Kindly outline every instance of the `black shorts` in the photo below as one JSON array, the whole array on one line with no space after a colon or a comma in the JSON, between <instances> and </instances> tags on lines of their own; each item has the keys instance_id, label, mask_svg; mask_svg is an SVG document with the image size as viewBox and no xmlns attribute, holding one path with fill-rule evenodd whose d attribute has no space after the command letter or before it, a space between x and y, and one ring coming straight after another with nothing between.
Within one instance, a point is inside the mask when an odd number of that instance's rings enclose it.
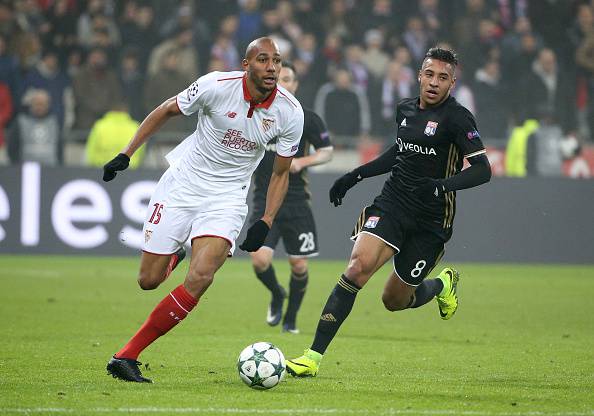
<instances>
[{"instance_id":1,"label":"black shorts","mask_svg":"<svg viewBox=\"0 0 594 416\"><path fill-rule=\"evenodd\" d=\"M435 233L421 228L416 220L404 212L394 212L386 213L374 205L364 208L353 231L351 239L355 240L360 233L370 233L396 250L393 260L394 269L397 275L406 283L412 286L418 286L422 281L432 270L444 254L445 248L445 240Z\"/></svg>"},{"instance_id":2,"label":"black shorts","mask_svg":"<svg viewBox=\"0 0 594 416\"><path fill-rule=\"evenodd\" d=\"M304 203L297 205L282 206L277 215L268 234L263 246L275 249L281 237L286 251L289 256L298 257L308 257L318 255L318 242L315 223L311 207L308 203ZM250 225L258 220L263 216L265 209L265 204L255 204L253 212L250 218Z\"/></svg>"}]
</instances>

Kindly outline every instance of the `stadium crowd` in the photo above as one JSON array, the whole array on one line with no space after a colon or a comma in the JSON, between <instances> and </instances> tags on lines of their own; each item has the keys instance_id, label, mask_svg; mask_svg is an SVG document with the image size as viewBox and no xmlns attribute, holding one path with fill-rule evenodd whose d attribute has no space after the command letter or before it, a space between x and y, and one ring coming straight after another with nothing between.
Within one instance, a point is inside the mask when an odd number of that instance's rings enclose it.
<instances>
[{"instance_id":1,"label":"stadium crowd","mask_svg":"<svg viewBox=\"0 0 594 416\"><path fill-rule=\"evenodd\" d=\"M102 165L128 141L133 130L149 111L175 91L181 91L199 76L213 70L225 71L238 69L247 43L258 36L274 37L287 59L293 60L301 82L298 97L303 105L313 109L325 119L337 148L381 148L393 138L395 106L399 99L415 95L418 69L427 48L436 44L452 46L462 60L454 96L476 116L485 143L508 147L508 165L545 173L555 171L562 160L575 154L580 144L594 140L594 1L578 0L199 0L167 1L157 0L0 0L0 146L13 164L32 159L48 165L62 165L65 146L73 141L88 142L86 164ZM193 119L182 117L165 126L161 142L180 140L193 130ZM527 161L526 153L548 155ZM546 139L527 140L535 134ZM524 157L514 163L516 152ZM559 156L551 159L551 149Z\"/></svg>"}]
</instances>

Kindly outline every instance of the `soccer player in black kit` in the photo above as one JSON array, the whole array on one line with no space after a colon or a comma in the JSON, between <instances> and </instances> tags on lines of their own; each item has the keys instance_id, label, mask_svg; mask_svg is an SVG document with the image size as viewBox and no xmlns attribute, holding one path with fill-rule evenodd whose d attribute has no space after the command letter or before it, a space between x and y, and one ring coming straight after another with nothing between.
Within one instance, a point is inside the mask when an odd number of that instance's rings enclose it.
<instances>
[{"instance_id":1,"label":"soccer player in black kit","mask_svg":"<svg viewBox=\"0 0 594 416\"><path fill-rule=\"evenodd\" d=\"M283 322L282 332L298 333L296 322L297 314L304 296L308 280L308 258L318 254L318 244L315 224L310 203L310 195L307 189L306 167L327 163L332 157L332 147L326 125L319 116L312 111L304 108L304 128L299 147L291 163L288 190L283 203L262 247L255 252L250 253L257 278L271 291L272 298L268 310L266 320L269 325L276 326L281 322L284 301L287 296L285 289L279 284L272 262L275 247L282 238L291 268L289 287L288 303ZM265 155L255 172L254 207L250 222L254 223L261 218L265 210L266 194L276 153L273 143L269 143L266 149ZM279 84L294 95L298 87L298 82L294 66L289 62L283 62L279 77ZM310 154L310 144L316 151Z\"/></svg>"},{"instance_id":2,"label":"soccer player in black kit","mask_svg":"<svg viewBox=\"0 0 594 416\"><path fill-rule=\"evenodd\" d=\"M355 242L347 268L330 295L320 317L313 343L303 356L287 361L287 370L294 376L316 376L323 354L352 309L357 293L380 267L393 257L393 271L387 280L382 297L386 310L393 311L420 307L436 297L441 318L450 320L458 306L456 291L459 276L457 271L446 267L436 279L425 279L443 255L445 243L450 239L455 211L455 192L489 182L491 170L473 115L449 95L455 84L456 56L452 51L440 48L432 48L427 52L418 76L420 96L398 102L396 118L398 128L396 142L392 147L373 161L359 167L339 178L330 189L330 200L336 206L340 205L347 191L364 178L392 172L380 193L371 205L363 209L353 232ZM471 165L462 171L464 157Z\"/></svg>"}]
</instances>

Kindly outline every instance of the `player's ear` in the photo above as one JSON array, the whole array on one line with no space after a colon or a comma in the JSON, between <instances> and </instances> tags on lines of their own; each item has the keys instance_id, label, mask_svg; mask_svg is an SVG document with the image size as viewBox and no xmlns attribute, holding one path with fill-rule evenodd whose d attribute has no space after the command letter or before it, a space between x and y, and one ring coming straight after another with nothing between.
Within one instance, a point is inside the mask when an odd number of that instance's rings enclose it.
<instances>
[{"instance_id":1,"label":"player's ear","mask_svg":"<svg viewBox=\"0 0 594 416\"><path fill-rule=\"evenodd\" d=\"M248 70L247 69L249 65L248 59L244 58L241 63L244 70Z\"/></svg>"}]
</instances>

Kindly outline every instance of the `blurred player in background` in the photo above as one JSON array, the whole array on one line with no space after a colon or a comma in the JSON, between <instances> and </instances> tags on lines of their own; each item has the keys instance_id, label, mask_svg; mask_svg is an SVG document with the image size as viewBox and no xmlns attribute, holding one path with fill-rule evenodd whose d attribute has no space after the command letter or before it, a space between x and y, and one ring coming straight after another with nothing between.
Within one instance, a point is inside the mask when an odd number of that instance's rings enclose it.
<instances>
[{"instance_id":1,"label":"blurred player in background","mask_svg":"<svg viewBox=\"0 0 594 416\"><path fill-rule=\"evenodd\" d=\"M379 196L375 198L372 205L364 208L353 231L352 238L355 242L347 268L330 295L320 317L313 343L303 356L287 361L287 370L294 376L316 376L323 354L353 307L356 295L376 271L392 258L393 270L385 285L382 300L387 310L394 311L420 307L436 297L441 318L450 319L457 310L458 302L456 291L459 275L454 269L446 268L434 279L425 279L444 254L444 245L451 238L455 209L455 191L474 187L489 181L491 176L491 170L473 115L449 95L455 84L456 56L452 51L440 48L432 48L427 52L418 75L421 96L400 101L397 107L396 121L398 126L396 143L377 159L359 167L339 178L330 189L330 200L336 206L340 205L348 190L363 179L392 171ZM471 166L462 171L464 157Z\"/></svg>"},{"instance_id":2,"label":"blurred player in background","mask_svg":"<svg viewBox=\"0 0 594 416\"><path fill-rule=\"evenodd\" d=\"M272 297L266 318L268 325L277 326L281 319L286 292L278 282L272 262L275 247L282 237L291 268L289 287L288 303L283 322L283 332L299 333L296 324L296 317L305 293L308 281L308 262L307 258L318 255L318 245L317 234L310 200L311 196L307 188L306 167L327 163L332 157L332 147L327 129L321 118L311 110L304 109L304 127L299 149L295 155L290 167L289 184L287 194L262 248L251 254L253 266L258 279L270 290ZM266 145L266 153L255 173L254 208L249 222L254 223L265 213L266 191L273 167L276 151L276 140ZM294 66L290 63L284 62L280 73L279 84L294 95L299 85ZM309 154L311 144L316 152Z\"/></svg>"},{"instance_id":3,"label":"blurred player in background","mask_svg":"<svg viewBox=\"0 0 594 416\"><path fill-rule=\"evenodd\" d=\"M161 178L150 201L143 230L144 242L138 281L142 290L156 289L168 276L185 255L183 245L190 238L192 242L191 262L185 280L159 303L138 331L108 363L107 370L113 377L132 382L152 382L141 374L137 358L144 349L186 317L213 281L214 275L235 248L235 241L248 214L246 200L252 174L264 155L266 144L276 137L276 153L262 217L252 224L240 249L254 252L262 246L287 190L289 173L293 155L297 152L303 129L303 111L298 101L285 89L276 85L282 64L279 48L271 38L259 38L249 44L242 62L243 71L225 72L212 72L200 78L179 94L165 101L147 116L126 148L104 167L104 181L111 181L119 171L126 169L134 152L172 116L198 114L196 131L166 156L171 166Z\"/></svg>"}]
</instances>

